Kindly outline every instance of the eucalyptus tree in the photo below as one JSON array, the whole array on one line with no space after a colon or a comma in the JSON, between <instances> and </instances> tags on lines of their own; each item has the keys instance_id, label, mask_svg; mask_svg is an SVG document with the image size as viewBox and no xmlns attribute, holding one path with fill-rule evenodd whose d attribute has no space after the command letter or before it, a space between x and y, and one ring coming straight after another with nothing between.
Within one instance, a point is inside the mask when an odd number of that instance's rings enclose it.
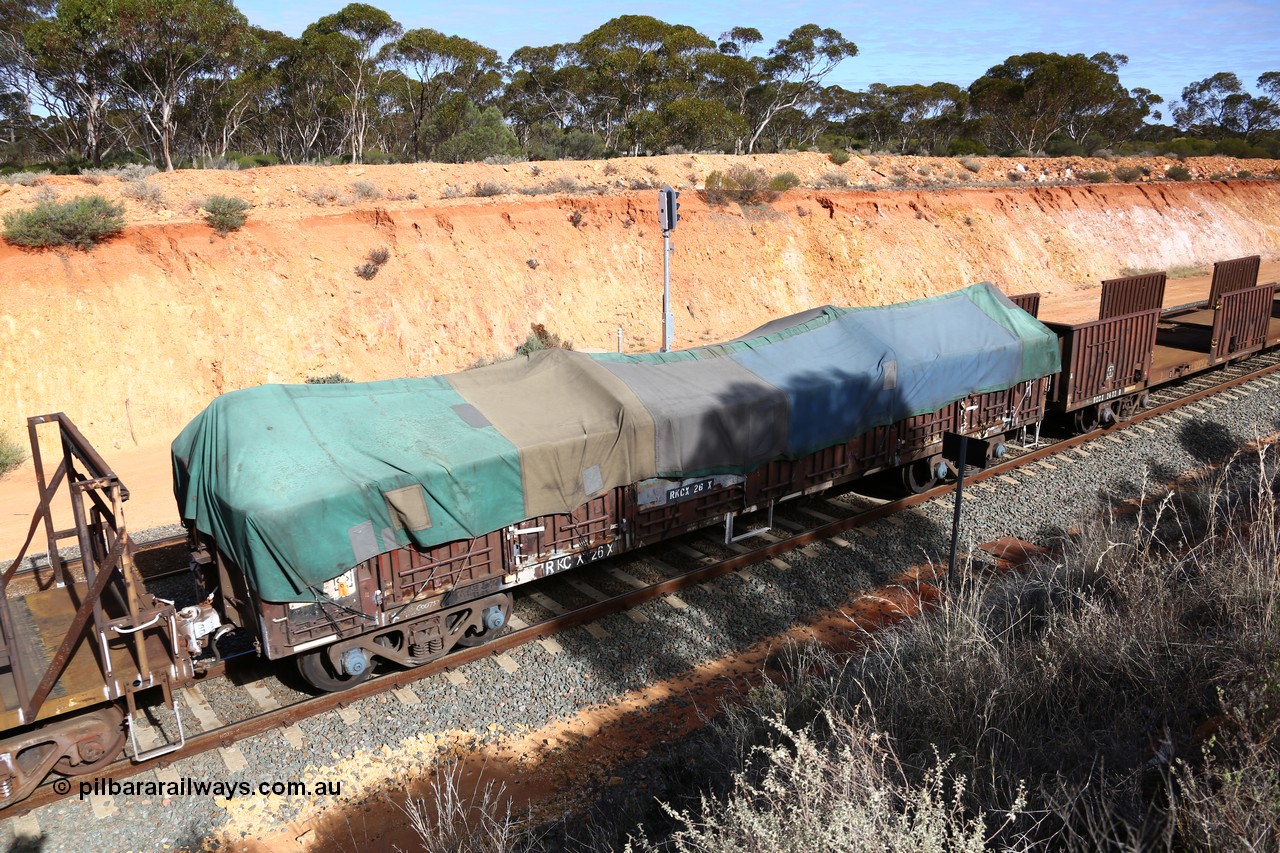
<instances>
[{"instance_id":1,"label":"eucalyptus tree","mask_svg":"<svg viewBox=\"0 0 1280 853\"><path fill-rule=\"evenodd\" d=\"M199 81L211 78L226 80L228 72L227 58L237 53L248 31L248 22L230 0L117 0L109 6L109 33L121 56L121 72L117 80L120 87L130 95L153 134L166 170L174 169L173 143L177 130L177 111Z\"/></svg>"},{"instance_id":2,"label":"eucalyptus tree","mask_svg":"<svg viewBox=\"0 0 1280 853\"><path fill-rule=\"evenodd\" d=\"M870 147L880 150L916 151L921 150L931 152L945 149L966 116L968 93L959 86L942 81L928 85L912 84L891 86L880 83L871 84L865 92L849 93L850 105L847 109L850 129L867 140Z\"/></svg>"},{"instance_id":3,"label":"eucalyptus tree","mask_svg":"<svg viewBox=\"0 0 1280 853\"><path fill-rule=\"evenodd\" d=\"M449 36L432 29L415 29L404 33L398 40L389 45L386 54L387 61L400 69L398 101L404 104L409 120L409 151L416 161L423 155L422 134L425 125L432 121L440 107L450 95L460 94L473 101L485 98L501 86L501 59L495 51L471 40L458 36Z\"/></svg>"},{"instance_id":4,"label":"eucalyptus tree","mask_svg":"<svg viewBox=\"0 0 1280 853\"><path fill-rule=\"evenodd\" d=\"M856 44L844 38L838 30L819 27L815 24L805 24L795 29L786 37L779 40L766 57L758 60L763 83L759 111L753 123L753 131L747 143L747 151L752 152L767 126L785 112L793 110L802 112L815 104L820 94L822 80L844 60L856 56L858 51ZM791 124L797 118L791 115Z\"/></svg>"},{"instance_id":5,"label":"eucalyptus tree","mask_svg":"<svg viewBox=\"0 0 1280 853\"><path fill-rule=\"evenodd\" d=\"M1257 78L1259 87L1277 97L1255 96L1245 90L1236 74L1228 72L1220 72L1183 88L1181 102L1173 108L1174 120L1180 128L1213 139L1235 134L1251 140L1258 132L1273 129L1280 120L1280 108L1276 105L1280 98L1280 72L1268 72Z\"/></svg>"},{"instance_id":6,"label":"eucalyptus tree","mask_svg":"<svg viewBox=\"0 0 1280 853\"><path fill-rule=\"evenodd\" d=\"M573 44L554 44L540 47L527 46L516 49L509 58L506 67L509 80L503 94L504 109L522 143L527 145L536 128L545 129L545 125L552 124L561 132L573 126L589 132L597 130L587 108L590 71L577 63Z\"/></svg>"},{"instance_id":7,"label":"eucalyptus tree","mask_svg":"<svg viewBox=\"0 0 1280 853\"><path fill-rule=\"evenodd\" d=\"M699 63L705 89L741 119L744 126L734 138L734 154L741 154L752 126L749 119L752 94L761 90L762 75L760 64L744 55L751 46L763 42L763 37L757 29L748 27L735 27L721 34L717 50L702 57Z\"/></svg>"},{"instance_id":8,"label":"eucalyptus tree","mask_svg":"<svg viewBox=\"0 0 1280 853\"><path fill-rule=\"evenodd\" d=\"M609 21L582 37L573 47L576 61L589 72L584 81L587 110L609 148L622 148L623 136L631 136L626 147L633 153L640 153L652 140L652 134L642 132L651 122L638 119L640 114L653 111L662 104L690 94L695 86L698 56L715 49L712 41L689 26L668 24L650 16L622 15Z\"/></svg>"},{"instance_id":9,"label":"eucalyptus tree","mask_svg":"<svg viewBox=\"0 0 1280 853\"><path fill-rule=\"evenodd\" d=\"M122 71L122 56L113 31L113 20L108 7L95 0L61 0L48 16L30 15L21 29L22 47L14 46L14 57L26 78L22 85L28 99L58 121L54 124L32 122L29 128L67 156L72 146L96 167L101 164L108 122L107 115L114 82ZM55 126L63 131L56 137L49 132Z\"/></svg>"},{"instance_id":10,"label":"eucalyptus tree","mask_svg":"<svg viewBox=\"0 0 1280 853\"><path fill-rule=\"evenodd\" d=\"M352 3L335 13L322 17L303 32L302 41L311 43L329 62L346 87L346 136L352 162L362 162L371 124L377 115L376 104L372 91L380 83L392 43L404 30L387 12L363 3Z\"/></svg>"},{"instance_id":11,"label":"eucalyptus tree","mask_svg":"<svg viewBox=\"0 0 1280 853\"><path fill-rule=\"evenodd\" d=\"M319 158L322 152L337 151L344 140L338 132L343 125L349 105L342 99L341 86L345 79L338 71L327 48L341 37L334 34L313 34L309 38L291 39L284 45L280 61L273 66L274 85L267 89L268 102L266 110L276 150L284 160L308 162Z\"/></svg>"},{"instance_id":12,"label":"eucalyptus tree","mask_svg":"<svg viewBox=\"0 0 1280 853\"><path fill-rule=\"evenodd\" d=\"M1013 56L989 70L969 87L972 111L985 123L996 146L1037 152L1056 134L1064 134L1081 143L1090 134L1104 129L1112 139L1130 138L1160 99L1146 90L1127 91L1119 82L1118 69L1128 58L1101 52L1092 56L1035 52Z\"/></svg>"}]
</instances>

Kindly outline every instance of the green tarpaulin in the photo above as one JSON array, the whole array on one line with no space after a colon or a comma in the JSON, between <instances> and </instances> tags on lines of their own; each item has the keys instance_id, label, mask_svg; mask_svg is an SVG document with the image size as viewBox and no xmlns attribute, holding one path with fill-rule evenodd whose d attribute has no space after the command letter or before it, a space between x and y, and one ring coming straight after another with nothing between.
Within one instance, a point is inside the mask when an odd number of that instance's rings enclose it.
<instances>
[{"instance_id":1,"label":"green tarpaulin","mask_svg":"<svg viewBox=\"0 0 1280 853\"><path fill-rule=\"evenodd\" d=\"M537 515L571 511L596 494L648 478L750 472L773 457L802 455L908 416L932 412L968 394L997 390L1058 371L1058 347L1055 335L989 285L981 284L944 296L882 308L818 309L775 322L728 343L668 354L612 355L550 350L449 376L339 385L268 385L219 396L173 442L175 491L181 513L243 569L259 595L267 601L314 601L320 584L378 553L411 543L423 547L480 535Z\"/></svg>"}]
</instances>

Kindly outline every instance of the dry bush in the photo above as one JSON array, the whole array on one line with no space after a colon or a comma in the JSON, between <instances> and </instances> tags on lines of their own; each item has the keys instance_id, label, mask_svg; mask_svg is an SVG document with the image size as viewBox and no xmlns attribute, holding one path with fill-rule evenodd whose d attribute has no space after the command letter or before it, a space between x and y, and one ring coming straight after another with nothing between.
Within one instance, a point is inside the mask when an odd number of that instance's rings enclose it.
<instances>
[{"instance_id":1,"label":"dry bush","mask_svg":"<svg viewBox=\"0 0 1280 853\"><path fill-rule=\"evenodd\" d=\"M515 355L527 355L533 352L549 349L558 349L573 350L573 342L563 339L557 334L546 329L545 325L536 323L531 325L531 330L525 342L516 348Z\"/></svg>"},{"instance_id":2,"label":"dry bush","mask_svg":"<svg viewBox=\"0 0 1280 853\"><path fill-rule=\"evenodd\" d=\"M732 791L724 800L703 799L697 811L672 812L682 825L666 844L652 845L645 838L635 849L646 851L672 850L711 853L749 850L792 851L849 850L972 851L985 851L990 822L986 814L969 815L965 800L966 781L953 775L944 759L918 781L908 779L889 742L878 735L873 725L858 717L840 718L827 714L812 729L796 731L775 718L770 742L753 748L750 763L764 768L759 774L738 773ZM1003 822L1018 816L1016 811Z\"/></svg>"},{"instance_id":3,"label":"dry bush","mask_svg":"<svg viewBox=\"0 0 1280 853\"><path fill-rule=\"evenodd\" d=\"M317 205L322 206L333 203L339 203L343 201L343 194L338 190L326 185L321 185L315 187L306 189L302 194L305 199L310 202Z\"/></svg>"},{"instance_id":4,"label":"dry bush","mask_svg":"<svg viewBox=\"0 0 1280 853\"><path fill-rule=\"evenodd\" d=\"M711 204L723 204L729 201L735 201L741 204L759 204L776 200L779 191L771 187L771 180L763 169L753 168L741 164L733 166L726 174L717 170L708 175L705 184L706 201Z\"/></svg>"},{"instance_id":5,"label":"dry bush","mask_svg":"<svg viewBox=\"0 0 1280 853\"><path fill-rule=\"evenodd\" d=\"M371 200L381 198L384 194L378 187L367 181L361 180L352 183L351 188L351 194L355 200Z\"/></svg>"},{"instance_id":6,"label":"dry bush","mask_svg":"<svg viewBox=\"0 0 1280 853\"><path fill-rule=\"evenodd\" d=\"M490 181L475 183L469 195L475 197L489 197L511 193L510 187L501 183Z\"/></svg>"},{"instance_id":7,"label":"dry bush","mask_svg":"<svg viewBox=\"0 0 1280 853\"><path fill-rule=\"evenodd\" d=\"M548 188L550 192L574 193L580 190L578 183L573 177L566 175L562 175L553 180Z\"/></svg>"},{"instance_id":8,"label":"dry bush","mask_svg":"<svg viewBox=\"0 0 1280 853\"><path fill-rule=\"evenodd\" d=\"M46 170L32 172L28 171L15 172L7 175L0 176L0 184L4 184L28 187L34 186L44 178L49 176L50 172Z\"/></svg>"},{"instance_id":9,"label":"dry bush","mask_svg":"<svg viewBox=\"0 0 1280 853\"><path fill-rule=\"evenodd\" d=\"M159 210L165 206L165 198L162 188L157 185L149 183L145 180L141 180L128 182L121 191L122 195L138 202L145 207L151 210Z\"/></svg>"}]
</instances>

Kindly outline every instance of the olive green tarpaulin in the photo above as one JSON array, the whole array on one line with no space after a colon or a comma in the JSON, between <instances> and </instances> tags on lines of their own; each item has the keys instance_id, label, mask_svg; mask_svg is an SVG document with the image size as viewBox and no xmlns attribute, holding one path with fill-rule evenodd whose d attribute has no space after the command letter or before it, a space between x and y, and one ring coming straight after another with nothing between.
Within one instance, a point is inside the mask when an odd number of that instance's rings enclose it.
<instances>
[{"instance_id":1,"label":"olive green tarpaulin","mask_svg":"<svg viewBox=\"0 0 1280 853\"><path fill-rule=\"evenodd\" d=\"M799 456L908 416L930 412L972 393L998 390L1058 371L1058 349L1055 335L989 285L981 284L938 297L880 309L820 308L777 321L730 342L675 353L619 355L548 350L450 376L338 385L269 385L221 395L183 431L173 444L175 491L182 517L213 538L222 552L241 566L258 595L268 601L314 601L324 581L383 551L410 544L423 548L495 530L533 516L571 511L596 494L648 478L750 472L772 458Z\"/></svg>"}]
</instances>

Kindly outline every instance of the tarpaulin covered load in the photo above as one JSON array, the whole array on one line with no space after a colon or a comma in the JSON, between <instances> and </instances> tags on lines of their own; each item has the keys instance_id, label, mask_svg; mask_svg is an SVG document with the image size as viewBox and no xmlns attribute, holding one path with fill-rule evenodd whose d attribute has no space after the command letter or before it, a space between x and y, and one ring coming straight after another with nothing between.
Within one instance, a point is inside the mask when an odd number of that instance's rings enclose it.
<instances>
[{"instance_id":1,"label":"tarpaulin covered load","mask_svg":"<svg viewBox=\"0 0 1280 853\"><path fill-rule=\"evenodd\" d=\"M411 543L422 548L478 535L539 515L569 512L605 490L654 477L682 478L707 473L747 474L774 457L798 457L912 415L932 412L969 394L999 390L1058 371L1057 337L987 283L942 296L882 308L822 308L779 320L730 342L673 353L621 355L549 350L448 376L354 384L262 386L222 395L185 428L173 444L175 490L180 512L243 569L259 595L267 601L314 601L319 584L380 553Z\"/></svg>"}]
</instances>

